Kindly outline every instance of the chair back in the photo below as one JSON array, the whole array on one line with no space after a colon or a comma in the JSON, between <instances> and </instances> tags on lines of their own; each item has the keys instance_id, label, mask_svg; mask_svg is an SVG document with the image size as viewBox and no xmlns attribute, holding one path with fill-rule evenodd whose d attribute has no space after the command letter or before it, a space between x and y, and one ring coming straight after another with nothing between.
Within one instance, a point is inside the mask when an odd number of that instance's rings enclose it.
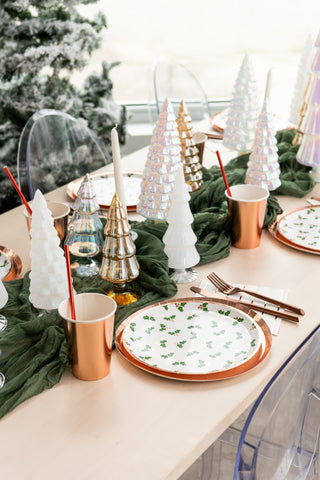
<instances>
[{"instance_id":1,"label":"chair back","mask_svg":"<svg viewBox=\"0 0 320 480\"><path fill-rule=\"evenodd\" d=\"M318 326L294 352L276 373L255 402L248 416L242 431L238 447L233 478L237 480L251 480L318 479L318 461L320 414L319 390L320 340L320 326Z\"/></svg>"},{"instance_id":2,"label":"chair back","mask_svg":"<svg viewBox=\"0 0 320 480\"><path fill-rule=\"evenodd\" d=\"M170 101L177 116L181 100L184 100L188 108L191 117L193 121L200 121L210 116L210 111L208 99L206 93L195 75L183 65L174 62L170 60L161 60L155 64L153 71L153 81L154 97L156 104L156 112L158 116L166 96ZM150 119L154 121L156 119Z\"/></svg>"},{"instance_id":3,"label":"chair back","mask_svg":"<svg viewBox=\"0 0 320 480\"><path fill-rule=\"evenodd\" d=\"M22 132L19 142L17 158L17 173L19 186L27 200L32 200L38 187L44 193L50 191L107 164L108 154L103 144L87 126L83 119L77 119L63 112L48 109L44 109L37 112L29 119Z\"/></svg>"}]
</instances>

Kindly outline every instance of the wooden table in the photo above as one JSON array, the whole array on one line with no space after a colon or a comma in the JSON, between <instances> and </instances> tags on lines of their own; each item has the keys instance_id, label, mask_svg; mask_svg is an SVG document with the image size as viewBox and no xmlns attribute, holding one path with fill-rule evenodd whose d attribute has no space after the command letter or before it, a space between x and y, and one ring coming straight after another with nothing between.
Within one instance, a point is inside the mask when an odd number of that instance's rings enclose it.
<instances>
[{"instance_id":1,"label":"wooden table","mask_svg":"<svg viewBox=\"0 0 320 480\"><path fill-rule=\"evenodd\" d=\"M111 373L105 379L94 382L83 382L73 377L68 369L60 383L53 388L25 402L0 421L0 478L31 480L55 480L59 478L71 480L130 480L177 479L210 444L234 421L259 394L270 378L288 356L319 322L317 299L320 257L289 248L274 239L264 230L260 247L252 250L240 250L232 247L229 258L196 268L199 276L191 285L197 285L213 269L224 278L235 282L269 286L290 289L288 301L304 308L306 314L298 324L282 321L279 336L274 336L271 352L267 359L253 371L236 378L216 382L202 383L179 382L154 376L132 366L115 351L113 355ZM19 207L0 216L0 243L15 250L23 260L23 272L28 271L30 263L28 255L30 245L22 209ZM147 150L143 149L123 159L124 169L143 170ZM280 205L286 210L305 205L306 199L279 197ZM48 195L52 199L69 200L64 187ZM212 152L207 149L204 162L205 166L217 161ZM190 284L179 286L177 297L188 296ZM320 195L318 184L313 192Z\"/></svg>"}]
</instances>

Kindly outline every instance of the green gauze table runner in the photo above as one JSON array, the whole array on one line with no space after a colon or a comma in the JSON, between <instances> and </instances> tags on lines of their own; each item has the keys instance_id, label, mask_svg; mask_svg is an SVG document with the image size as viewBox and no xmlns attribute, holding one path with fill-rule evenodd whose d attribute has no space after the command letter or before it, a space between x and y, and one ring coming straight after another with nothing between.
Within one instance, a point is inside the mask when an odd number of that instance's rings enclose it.
<instances>
[{"instance_id":1,"label":"green gauze table runner","mask_svg":"<svg viewBox=\"0 0 320 480\"><path fill-rule=\"evenodd\" d=\"M8 318L8 326L0 335L0 370L7 378L0 392L0 418L27 399L58 383L68 363L67 349L62 324L56 309L50 312L38 311L29 303L29 273L24 278L5 283L9 296L8 303L0 312ZM115 329L124 319L137 310L175 295L177 288L170 278L167 259L164 253L162 239L167 227L166 223L156 223L149 220L139 222L131 222L131 228L137 232L136 255L140 265L140 276L132 285L141 292L141 299L131 305L117 309L116 314ZM231 244L227 215L227 203L224 195L225 187L219 167L215 165L209 169L203 168L204 184L201 190L191 195L190 205L194 218L193 228L198 240L196 245L200 256L200 264L212 262L228 256ZM296 162L296 152L298 147L290 145L294 135L294 130L285 130L277 134L282 185L269 197L265 221L266 226L282 211L274 195L284 194L300 197L311 191L314 185L308 169ZM244 183L249 153L236 158L228 163L225 168L230 185ZM91 291L103 293L111 286L97 275L89 278L73 277L74 287L78 293Z\"/></svg>"}]
</instances>

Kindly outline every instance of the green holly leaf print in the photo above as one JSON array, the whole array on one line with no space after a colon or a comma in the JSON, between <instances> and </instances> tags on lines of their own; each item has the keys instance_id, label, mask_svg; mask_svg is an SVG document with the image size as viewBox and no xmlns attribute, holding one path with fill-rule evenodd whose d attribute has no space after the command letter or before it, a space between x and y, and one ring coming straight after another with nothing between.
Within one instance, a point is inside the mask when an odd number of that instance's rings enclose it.
<instances>
[{"instance_id":1,"label":"green holly leaf print","mask_svg":"<svg viewBox=\"0 0 320 480\"><path fill-rule=\"evenodd\" d=\"M222 330L218 332L214 332L214 335L217 336L223 335L225 332L225 330Z\"/></svg>"},{"instance_id":2,"label":"green holly leaf print","mask_svg":"<svg viewBox=\"0 0 320 480\"><path fill-rule=\"evenodd\" d=\"M146 334L151 334L151 332L156 328L154 327L150 327L146 330L145 331Z\"/></svg>"},{"instance_id":3,"label":"green holly leaf print","mask_svg":"<svg viewBox=\"0 0 320 480\"><path fill-rule=\"evenodd\" d=\"M140 356L138 357L142 360L149 360L153 357L149 356Z\"/></svg>"},{"instance_id":4,"label":"green holly leaf print","mask_svg":"<svg viewBox=\"0 0 320 480\"><path fill-rule=\"evenodd\" d=\"M185 366L187 364L183 361L178 362L180 361L175 361L177 362L173 362L172 365L176 366L177 365L181 365Z\"/></svg>"},{"instance_id":5,"label":"green holly leaf print","mask_svg":"<svg viewBox=\"0 0 320 480\"><path fill-rule=\"evenodd\" d=\"M170 309L169 308L169 306L167 305L163 305L163 308L166 310Z\"/></svg>"},{"instance_id":6,"label":"green holly leaf print","mask_svg":"<svg viewBox=\"0 0 320 480\"><path fill-rule=\"evenodd\" d=\"M256 339L253 339L250 343L251 347L255 347L256 345Z\"/></svg>"},{"instance_id":7,"label":"green holly leaf print","mask_svg":"<svg viewBox=\"0 0 320 480\"><path fill-rule=\"evenodd\" d=\"M236 339L242 339L243 338L243 334L239 332L236 332Z\"/></svg>"},{"instance_id":8,"label":"green holly leaf print","mask_svg":"<svg viewBox=\"0 0 320 480\"><path fill-rule=\"evenodd\" d=\"M166 342L167 344L167 340L162 340L160 341L160 345L162 348L166 348L167 347Z\"/></svg>"},{"instance_id":9,"label":"green holly leaf print","mask_svg":"<svg viewBox=\"0 0 320 480\"><path fill-rule=\"evenodd\" d=\"M218 310L218 313L222 315L229 316L231 312L231 311Z\"/></svg>"},{"instance_id":10,"label":"green holly leaf print","mask_svg":"<svg viewBox=\"0 0 320 480\"><path fill-rule=\"evenodd\" d=\"M174 356L174 352L169 352L171 353L161 355L162 358L166 359L170 357Z\"/></svg>"},{"instance_id":11,"label":"green holly leaf print","mask_svg":"<svg viewBox=\"0 0 320 480\"><path fill-rule=\"evenodd\" d=\"M226 342L223 346L223 348L228 349L229 349L231 344L232 344L232 341L228 341L230 342Z\"/></svg>"},{"instance_id":12,"label":"green holly leaf print","mask_svg":"<svg viewBox=\"0 0 320 480\"><path fill-rule=\"evenodd\" d=\"M162 324L160 324L160 328L159 331L165 331L167 329L166 325Z\"/></svg>"},{"instance_id":13,"label":"green holly leaf print","mask_svg":"<svg viewBox=\"0 0 320 480\"><path fill-rule=\"evenodd\" d=\"M193 315L189 315L187 318L187 320L190 320L194 318L197 318L199 316L196 314L191 314Z\"/></svg>"},{"instance_id":14,"label":"green holly leaf print","mask_svg":"<svg viewBox=\"0 0 320 480\"><path fill-rule=\"evenodd\" d=\"M205 362L203 360L199 359L198 362L198 366L199 368L204 367L206 366Z\"/></svg>"},{"instance_id":15,"label":"green holly leaf print","mask_svg":"<svg viewBox=\"0 0 320 480\"><path fill-rule=\"evenodd\" d=\"M176 315L172 315L169 317L163 317L165 320L170 321L174 320L176 317Z\"/></svg>"},{"instance_id":16,"label":"green holly leaf print","mask_svg":"<svg viewBox=\"0 0 320 480\"><path fill-rule=\"evenodd\" d=\"M212 341L207 341L206 343L206 347L210 349L214 348L213 347L212 343L214 342Z\"/></svg>"},{"instance_id":17,"label":"green holly leaf print","mask_svg":"<svg viewBox=\"0 0 320 480\"><path fill-rule=\"evenodd\" d=\"M201 326L197 324L195 325L191 325L186 328L191 329L195 329L193 328L201 329Z\"/></svg>"},{"instance_id":18,"label":"green holly leaf print","mask_svg":"<svg viewBox=\"0 0 320 480\"><path fill-rule=\"evenodd\" d=\"M192 351L188 352L187 355L188 357L191 356L201 353L199 351L195 350Z\"/></svg>"},{"instance_id":19,"label":"green holly leaf print","mask_svg":"<svg viewBox=\"0 0 320 480\"><path fill-rule=\"evenodd\" d=\"M141 335L140 337L135 338L131 337L130 338L131 341L134 342L138 341L142 339Z\"/></svg>"},{"instance_id":20,"label":"green holly leaf print","mask_svg":"<svg viewBox=\"0 0 320 480\"><path fill-rule=\"evenodd\" d=\"M216 328L218 326L218 322L214 320L211 321L211 326L212 328Z\"/></svg>"},{"instance_id":21,"label":"green holly leaf print","mask_svg":"<svg viewBox=\"0 0 320 480\"><path fill-rule=\"evenodd\" d=\"M315 209L311 208L307 210L307 214L311 214L309 213L315 212Z\"/></svg>"},{"instance_id":22,"label":"green holly leaf print","mask_svg":"<svg viewBox=\"0 0 320 480\"><path fill-rule=\"evenodd\" d=\"M183 303L179 303L181 304L177 307L179 311L183 312L184 310L184 308L186 304L186 302L181 302Z\"/></svg>"},{"instance_id":23,"label":"green holly leaf print","mask_svg":"<svg viewBox=\"0 0 320 480\"><path fill-rule=\"evenodd\" d=\"M6 266L8 264L8 260L6 258L3 263L0 267L2 268Z\"/></svg>"},{"instance_id":24,"label":"green holly leaf print","mask_svg":"<svg viewBox=\"0 0 320 480\"><path fill-rule=\"evenodd\" d=\"M183 345L187 342L185 341L180 341L177 345L178 348L183 348Z\"/></svg>"},{"instance_id":25,"label":"green holly leaf print","mask_svg":"<svg viewBox=\"0 0 320 480\"><path fill-rule=\"evenodd\" d=\"M244 318L241 317L237 317L235 318L236 322L233 323L233 326L238 325L236 324L240 323L244 321Z\"/></svg>"},{"instance_id":26,"label":"green holly leaf print","mask_svg":"<svg viewBox=\"0 0 320 480\"><path fill-rule=\"evenodd\" d=\"M177 336L180 332L182 330L178 329L172 332L168 331L167 333L171 335Z\"/></svg>"},{"instance_id":27,"label":"green holly leaf print","mask_svg":"<svg viewBox=\"0 0 320 480\"><path fill-rule=\"evenodd\" d=\"M224 366L224 368L228 368L232 365L232 361L228 360L228 362L227 360Z\"/></svg>"},{"instance_id":28,"label":"green holly leaf print","mask_svg":"<svg viewBox=\"0 0 320 480\"><path fill-rule=\"evenodd\" d=\"M206 312L208 312L209 311L207 305L208 307L208 302L204 302L206 303L202 303L202 310Z\"/></svg>"},{"instance_id":29,"label":"green holly leaf print","mask_svg":"<svg viewBox=\"0 0 320 480\"><path fill-rule=\"evenodd\" d=\"M131 325L129 326L131 331L134 332L135 332L136 323L133 322L129 324Z\"/></svg>"},{"instance_id":30,"label":"green holly leaf print","mask_svg":"<svg viewBox=\"0 0 320 480\"><path fill-rule=\"evenodd\" d=\"M241 352L237 352L233 355L236 357L237 357L241 355L247 355L247 352L245 351L239 351Z\"/></svg>"},{"instance_id":31,"label":"green holly leaf print","mask_svg":"<svg viewBox=\"0 0 320 480\"><path fill-rule=\"evenodd\" d=\"M146 315L142 317L144 318L143 319L152 321L156 321L154 317L152 316Z\"/></svg>"},{"instance_id":32,"label":"green holly leaf print","mask_svg":"<svg viewBox=\"0 0 320 480\"><path fill-rule=\"evenodd\" d=\"M152 348L151 347L150 345L145 345L145 348L141 351L144 352L148 351Z\"/></svg>"},{"instance_id":33,"label":"green holly leaf print","mask_svg":"<svg viewBox=\"0 0 320 480\"><path fill-rule=\"evenodd\" d=\"M222 355L222 353L220 352L215 353L217 354L210 354L209 357L214 358L216 358Z\"/></svg>"},{"instance_id":34,"label":"green holly leaf print","mask_svg":"<svg viewBox=\"0 0 320 480\"><path fill-rule=\"evenodd\" d=\"M191 333L190 339L193 340L193 339L197 339L198 338L196 332L194 331L189 332Z\"/></svg>"},{"instance_id":35,"label":"green holly leaf print","mask_svg":"<svg viewBox=\"0 0 320 480\"><path fill-rule=\"evenodd\" d=\"M254 329L256 329L257 328L255 324L253 323L252 322L251 330Z\"/></svg>"}]
</instances>

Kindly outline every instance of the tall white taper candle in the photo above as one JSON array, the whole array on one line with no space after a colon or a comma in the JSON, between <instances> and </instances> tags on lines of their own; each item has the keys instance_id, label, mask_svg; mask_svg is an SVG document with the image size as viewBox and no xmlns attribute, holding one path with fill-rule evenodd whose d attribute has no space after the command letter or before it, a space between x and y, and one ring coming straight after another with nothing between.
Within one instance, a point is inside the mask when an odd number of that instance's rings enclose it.
<instances>
[{"instance_id":1,"label":"tall white taper candle","mask_svg":"<svg viewBox=\"0 0 320 480\"><path fill-rule=\"evenodd\" d=\"M114 127L111 132L112 153L113 157L114 174L115 182L115 190L118 195L123 207L126 213L126 203L124 186L123 181L123 175L121 165L120 152L118 135L116 127Z\"/></svg>"},{"instance_id":2,"label":"tall white taper candle","mask_svg":"<svg viewBox=\"0 0 320 480\"><path fill-rule=\"evenodd\" d=\"M272 79L272 69L269 69L267 76L265 91L264 101L267 101L269 104L270 102L270 95Z\"/></svg>"}]
</instances>

